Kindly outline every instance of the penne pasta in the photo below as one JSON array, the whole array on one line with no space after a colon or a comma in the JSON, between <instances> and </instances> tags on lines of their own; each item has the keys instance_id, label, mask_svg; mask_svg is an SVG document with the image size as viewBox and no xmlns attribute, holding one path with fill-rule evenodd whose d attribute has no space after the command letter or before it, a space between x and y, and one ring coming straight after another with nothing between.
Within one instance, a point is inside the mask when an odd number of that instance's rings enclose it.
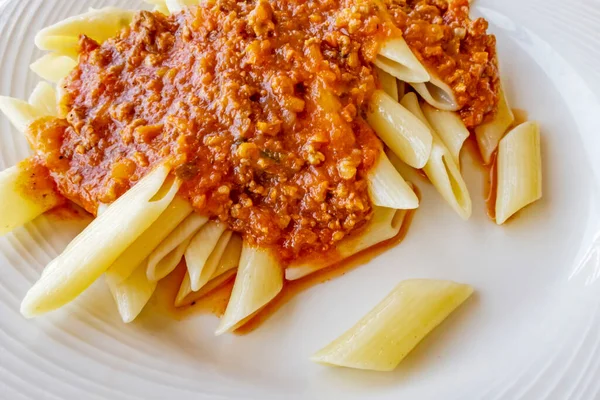
<instances>
[{"instance_id":1,"label":"penne pasta","mask_svg":"<svg viewBox=\"0 0 600 400\"><path fill-rule=\"evenodd\" d=\"M186 8L187 7L195 5L197 5L201 2L198 0L166 0L165 3L168 10L170 14L174 14L179 12Z\"/></svg>"},{"instance_id":2,"label":"penne pasta","mask_svg":"<svg viewBox=\"0 0 600 400\"><path fill-rule=\"evenodd\" d=\"M30 65L30 69L40 77L53 83L58 83L63 79L77 66L77 62L70 57L54 53L50 53L43 56Z\"/></svg>"},{"instance_id":3,"label":"penne pasta","mask_svg":"<svg viewBox=\"0 0 600 400\"><path fill-rule=\"evenodd\" d=\"M412 93L408 93L401 99L401 104L426 124L430 127L433 138L433 144L431 154L429 160L423 169L428 178L447 203L465 220L471 217L472 205L468 189L458 167L449 151L430 125L422 111L416 94Z\"/></svg>"},{"instance_id":4,"label":"penne pasta","mask_svg":"<svg viewBox=\"0 0 600 400\"><path fill-rule=\"evenodd\" d=\"M110 291L117 305L119 312L124 323L130 323L139 315L152 296L158 284L147 279L146 272L147 266L144 260L125 281L118 283L107 280Z\"/></svg>"},{"instance_id":5,"label":"penne pasta","mask_svg":"<svg viewBox=\"0 0 600 400\"><path fill-rule=\"evenodd\" d=\"M235 269L238 267L243 243L241 237L237 235L231 235L226 244L226 247L221 251L219 242L215 247L206 263L206 270L214 270L207 283L201 286L198 291L192 291L189 271L185 276L175 301L175 306L180 307L189 304L205 295L223 283L235 274ZM218 241L223 242L227 237L224 233ZM212 264L216 265L213 268Z\"/></svg>"},{"instance_id":6,"label":"penne pasta","mask_svg":"<svg viewBox=\"0 0 600 400\"><path fill-rule=\"evenodd\" d=\"M192 213L185 219L153 250L148 259L148 267L147 272L149 280L157 281L170 272L169 270L175 268L182 258L194 235L208 222L208 218L195 213Z\"/></svg>"},{"instance_id":7,"label":"penne pasta","mask_svg":"<svg viewBox=\"0 0 600 400\"><path fill-rule=\"evenodd\" d=\"M472 287L448 281L426 280L409 280L400 283L388 296L348 331L311 357L312 361L329 365L379 371L392 371L419 342L474 293Z\"/></svg>"},{"instance_id":8,"label":"penne pasta","mask_svg":"<svg viewBox=\"0 0 600 400\"><path fill-rule=\"evenodd\" d=\"M243 324L246 320L276 297L283 287L283 273L281 265L271 250L253 247L244 242L240 260L240 264L228 305L215 334L220 335L224 333L233 331Z\"/></svg>"},{"instance_id":9,"label":"penne pasta","mask_svg":"<svg viewBox=\"0 0 600 400\"><path fill-rule=\"evenodd\" d=\"M418 94L429 104L437 109L447 111L458 111L460 108L452 89L445 83L436 77L432 76L430 81L418 83L408 81Z\"/></svg>"},{"instance_id":10,"label":"penne pasta","mask_svg":"<svg viewBox=\"0 0 600 400\"><path fill-rule=\"evenodd\" d=\"M374 205L382 207L386 207L394 209L414 209L419 207L419 199L397 170L393 166L384 152L382 150L375 165L368 174L369 191L371 199Z\"/></svg>"},{"instance_id":11,"label":"penne pasta","mask_svg":"<svg viewBox=\"0 0 600 400\"><path fill-rule=\"evenodd\" d=\"M28 292L21 305L21 313L28 318L54 310L70 302L88 287L109 268L112 264L160 215L168 206L179 189L180 180L167 180L170 168L162 165L141 180L127 192L112 204L69 244L65 250L46 267L47 270L38 281Z\"/></svg>"},{"instance_id":12,"label":"penne pasta","mask_svg":"<svg viewBox=\"0 0 600 400\"><path fill-rule=\"evenodd\" d=\"M455 112L439 110L424 102L422 110L430 125L446 146L460 170L460 153L465 141L469 136L469 132L464 123Z\"/></svg>"},{"instance_id":13,"label":"penne pasta","mask_svg":"<svg viewBox=\"0 0 600 400\"><path fill-rule=\"evenodd\" d=\"M186 251L185 252L185 258L190 281L190 286L193 291L198 291L202 286L206 284L216 269L218 262L231 236L231 231L226 232L226 226L221 223L210 221L196 233ZM214 252L216 257L208 262L211 257Z\"/></svg>"},{"instance_id":14,"label":"penne pasta","mask_svg":"<svg viewBox=\"0 0 600 400\"><path fill-rule=\"evenodd\" d=\"M430 78L429 74L425 68L413 53L402 37L398 37L386 41L381 47L374 63L378 68L384 71L402 81L409 82L428 82Z\"/></svg>"},{"instance_id":15,"label":"penne pasta","mask_svg":"<svg viewBox=\"0 0 600 400\"><path fill-rule=\"evenodd\" d=\"M0 172L0 214L0 235L3 235L33 220L45 212L63 203L64 199L54 191L54 184L49 177L33 168L28 159L17 165Z\"/></svg>"},{"instance_id":16,"label":"penne pasta","mask_svg":"<svg viewBox=\"0 0 600 400\"><path fill-rule=\"evenodd\" d=\"M49 27L43 29L35 36L35 44L39 49L51 51L63 56L72 56L74 50L78 53L78 48L73 48L75 38L78 44L79 36L84 35L100 43L115 35L122 29L130 24L134 15L134 11L120 9L112 7L108 7L100 9L91 9L86 13L68 18Z\"/></svg>"},{"instance_id":17,"label":"penne pasta","mask_svg":"<svg viewBox=\"0 0 600 400\"><path fill-rule=\"evenodd\" d=\"M192 206L185 200L176 196L171 203L155 222L133 243L126 249L110 267L106 273L107 279L113 286L126 280L143 261L146 260L145 266L148 258L167 236L176 229L178 225L192 213Z\"/></svg>"},{"instance_id":18,"label":"penne pasta","mask_svg":"<svg viewBox=\"0 0 600 400\"><path fill-rule=\"evenodd\" d=\"M432 143L432 135L428 128L411 113L383 91L379 90L372 95L367 116L367 121L381 139L396 155L410 166L420 169L425 165L430 155Z\"/></svg>"},{"instance_id":19,"label":"penne pasta","mask_svg":"<svg viewBox=\"0 0 600 400\"><path fill-rule=\"evenodd\" d=\"M542 197L542 169L539 125L535 122L525 122L512 130L501 140L498 148L497 165L496 223L500 225L521 209Z\"/></svg>"},{"instance_id":20,"label":"penne pasta","mask_svg":"<svg viewBox=\"0 0 600 400\"><path fill-rule=\"evenodd\" d=\"M24 101L10 97L0 96L0 111L8 118L11 123L19 132L24 134L31 123L44 116L39 109Z\"/></svg>"},{"instance_id":21,"label":"penne pasta","mask_svg":"<svg viewBox=\"0 0 600 400\"><path fill-rule=\"evenodd\" d=\"M397 83L397 79L393 76L382 70L377 67L377 74L382 90L396 101L398 101L399 89Z\"/></svg>"},{"instance_id":22,"label":"penne pasta","mask_svg":"<svg viewBox=\"0 0 600 400\"><path fill-rule=\"evenodd\" d=\"M39 114L45 116L51 116L56 117L58 113L57 95L55 89L51 85L46 82L39 82L36 86L28 99L28 103L38 110Z\"/></svg>"},{"instance_id":23,"label":"penne pasta","mask_svg":"<svg viewBox=\"0 0 600 400\"><path fill-rule=\"evenodd\" d=\"M330 266L336 262L347 258L380 243L390 239L398 235L407 215L407 211L381 207L374 207L373 216L365 228L358 234L349 236L341 241L337 247L337 251L340 258L329 263L325 263L321 260L306 263L292 264L285 269L285 277L287 281L297 280Z\"/></svg>"},{"instance_id":24,"label":"penne pasta","mask_svg":"<svg viewBox=\"0 0 600 400\"><path fill-rule=\"evenodd\" d=\"M513 113L507 101L503 87L501 84L499 93L498 108L494 117L491 121L482 124L475 128L476 139L478 144L479 150L485 164L489 164L491 161L492 155L497 149L500 141L506 132L513 123L515 118Z\"/></svg>"}]
</instances>

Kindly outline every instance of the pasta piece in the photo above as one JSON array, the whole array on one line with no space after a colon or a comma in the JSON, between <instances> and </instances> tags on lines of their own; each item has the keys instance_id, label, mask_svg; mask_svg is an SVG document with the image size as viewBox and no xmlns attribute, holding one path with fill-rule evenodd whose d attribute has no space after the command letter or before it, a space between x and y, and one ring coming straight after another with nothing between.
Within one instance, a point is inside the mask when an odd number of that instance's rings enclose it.
<instances>
[{"instance_id":1,"label":"pasta piece","mask_svg":"<svg viewBox=\"0 0 600 400\"><path fill-rule=\"evenodd\" d=\"M70 302L80 294L108 269L113 262L156 220L172 201L181 184L179 180L166 180L171 168L161 165L141 180L127 192L112 204L69 244L65 250L46 267L47 271L28 292L21 305L21 312L25 317L30 318L58 308Z\"/></svg>"},{"instance_id":2,"label":"pasta piece","mask_svg":"<svg viewBox=\"0 0 600 400\"><path fill-rule=\"evenodd\" d=\"M290 281L300 279L313 273L328 267L340 260L342 260L398 235L403 224L407 214L407 210L398 210L381 207L374 207L373 215L367 226L364 230L356 234L351 235L344 239L338 244L337 249L340 259L325 263L321 261L297 264L293 264L287 267L285 274L285 278Z\"/></svg>"},{"instance_id":3,"label":"pasta piece","mask_svg":"<svg viewBox=\"0 0 600 400\"><path fill-rule=\"evenodd\" d=\"M405 82L396 80L397 88L397 98L399 99L403 98L406 92L406 86L407 86Z\"/></svg>"},{"instance_id":4,"label":"pasta piece","mask_svg":"<svg viewBox=\"0 0 600 400\"><path fill-rule=\"evenodd\" d=\"M55 89L51 85L46 82L39 82L34 89L27 102L37 109L40 115L45 116L51 116L56 117L58 114L58 109L56 93Z\"/></svg>"},{"instance_id":5,"label":"pasta piece","mask_svg":"<svg viewBox=\"0 0 600 400\"><path fill-rule=\"evenodd\" d=\"M175 301L175 306L178 307L188 305L207 294L230 278L235 274L235 269L238 267L243 243L240 235L232 235L223 252L218 249L219 245L215 246L215 250L211 254L207 262L208 267L211 263L217 263L213 273L208 282L197 291L192 291L190 277L189 273L186 273Z\"/></svg>"},{"instance_id":6,"label":"pasta piece","mask_svg":"<svg viewBox=\"0 0 600 400\"><path fill-rule=\"evenodd\" d=\"M175 228L160 244L157 248L153 250L148 259L148 267L147 272L149 280L156 281L160 280L170 268L175 268L182 258L184 253L193 237L208 221L207 217L192 213Z\"/></svg>"},{"instance_id":7,"label":"pasta piece","mask_svg":"<svg viewBox=\"0 0 600 400\"><path fill-rule=\"evenodd\" d=\"M215 335L220 335L224 333L233 331L243 324L246 320L276 297L283 287L283 275L282 268L274 254L268 249L256 248L244 243L240 260L240 264L232 293L225 312Z\"/></svg>"},{"instance_id":8,"label":"pasta piece","mask_svg":"<svg viewBox=\"0 0 600 400\"><path fill-rule=\"evenodd\" d=\"M166 2L165 2L169 12L173 14L177 13L188 7L200 4L199 0L166 0Z\"/></svg>"},{"instance_id":9,"label":"pasta piece","mask_svg":"<svg viewBox=\"0 0 600 400\"><path fill-rule=\"evenodd\" d=\"M169 206L151 226L130 246L119 257L110 267L106 273L107 279L113 286L126 280L142 262L147 259L150 255L170 233L174 231L180 223L192 213L192 207L187 201L179 197L175 197Z\"/></svg>"},{"instance_id":10,"label":"pasta piece","mask_svg":"<svg viewBox=\"0 0 600 400\"><path fill-rule=\"evenodd\" d=\"M498 107L494 118L490 121L482 124L475 128L475 132L479 150L485 164L489 164L491 161L492 155L496 150L501 139L508 129L514 122L514 115L508 103L502 86L500 86Z\"/></svg>"},{"instance_id":11,"label":"pasta piece","mask_svg":"<svg viewBox=\"0 0 600 400\"><path fill-rule=\"evenodd\" d=\"M367 117L368 122L385 144L406 163L414 168L422 168L426 163L430 155L432 144L432 135L428 128L411 113L383 91L377 90L373 95L371 99Z\"/></svg>"},{"instance_id":12,"label":"pasta piece","mask_svg":"<svg viewBox=\"0 0 600 400\"><path fill-rule=\"evenodd\" d=\"M497 184L496 211L496 224L502 224L515 213L529 204L538 200L542 197L542 168L539 125L535 122L525 122L512 130L500 141L497 162Z\"/></svg>"},{"instance_id":13,"label":"pasta piece","mask_svg":"<svg viewBox=\"0 0 600 400\"><path fill-rule=\"evenodd\" d=\"M221 255L216 253L222 253L231 237L231 232L225 232L226 225L218 222L210 221L194 236L190 244L185 252L185 258L190 279L190 283L192 291L197 291L205 284L206 284L214 272ZM210 263L208 263L210 256L214 251L217 257Z\"/></svg>"},{"instance_id":14,"label":"pasta piece","mask_svg":"<svg viewBox=\"0 0 600 400\"><path fill-rule=\"evenodd\" d=\"M14 127L21 133L25 133L28 127L36 120L44 116L39 109L24 101L10 97L0 96L0 110L9 120Z\"/></svg>"},{"instance_id":15,"label":"pasta piece","mask_svg":"<svg viewBox=\"0 0 600 400\"><path fill-rule=\"evenodd\" d=\"M409 280L400 283L388 296L348 331L311 357L311 360L323 364L378 371L392 371L419 342L445 319L473 293L472 287L448 281L428 280Z\"/></svg>"},{"instance_id":16,"label":"pasta piece","mask_svg":"<svg viewBox=\"0 0 600 400\"><path fill-rule=\"evenodd\" d=\"M91 9L86 13L68 18L42 30L35 36L35 43L38 48L42 50L46 50L55 52L59 55L66 56L72 55L73 51L74 38L78 40L80 35L84 35L100 43L114 36L122 29L130 24L135 13L134 11L120 9L112 7L107 7L100 9Z\"/></svg>"},{"instance_id":17,"label":"pasta piece","mask_svg":"<svg viewBox=\"0 0 600 400\"><path fill-rule=\"evenodd\" d=\"M460 168L460 152L464 144L470 133L459 116L455 112L439 110L424 102L422 110L429 123L448 149L457 166Z\"/></svg>"},{"instance_id":18,"label":"pasta piece","mask_svg":"<svg viewBox=\"0 0 600 400\"><path fill-rule=\"evenodd\" d=\"M430 78L429 74L425 68L412 52L402 37L398 37L387 41L383 44L376 58L374 63L377 67L400 80L407 82L428 82Z\"/></svg>"},{"instance_id":19,"label":"pasta piece","mask_svg":"<svg viewBox=\"0 0 600 400\"><path fill-rule=\"evenodd\" d=\"M375 165L368 174L369 192L372 201L374 205L396 209L416 209L419 205L418 197L391 163L382 150Z\"/></svg>"},{"instance_id":20,"label":"pasta piece","mask_svg":"<svg viewBox=\"0 0 600 400\"><path fill-rule=\"evenodd\" d=\"M50 53L43 56L30 65L30 69L40 77L53 83L57 83L63 79L77 66L77 62L71 58L66 56L53 53Z\"/></svg>"},{"instance_id":21,"label":"pasta piece","mask_svg":"<svg viewBox=\"0 0 600 400\"><path fill-rule=\"evenodd\" d=\"M453 91L448 85L436 77L432 76L431 81L419 83L410 82L411 85L427 103L439 110L452 111L458 111L460 108Z\"/></svg>"},{"instance_id":22,"label":"pasta piece","mask_svg":"<svg viewBox=\"0 0 600 400\"><path fill-rule=\"evenodd\" d=\"M3 235L33 220L45 212L61 204L63 200L53 189L53 183L50 185L39 181L50 177L41 176L29 168L29 161L26 160L17 165L0 172L0 213L0 235Z\"/></svg>"},{"instance_id":23,"label":"pasta piece","mask_svg":"<svg viewBox=\"0 0 600 400\"><path fill-rule=\"evenodd\" d=\"M152 296L158 283L147 280L146 272L147 266L144 260L125 281L116 284L111 281L107 281L110 291L117 305L119 312L124 323L130 323L139 315Z\"/></svg>"},{"instance_id":24,"label":"pasta piece","mask_svg":"<svg viewBox=\"0 0 600 400\"><path fill-rule=\"evenodd\" d=\"M447 203L465 220L471 217L472 209L472 204L468 190L460 171L452 156L447 148L431 127L421 109L416 94L412 93L408 93L401 99L401 104L410 111L422 121L430 127L433 138L433 145L431 154L428 162L422 169L436 189L442 196Z\"/></svg>"},{"instance_id":25,"label":"pasta piece","mask_svg":"<svg viewBox=\"0 0 600 400\"><path fill-rule=\"evenodd\" d=\"M170 15L169 9L165 6L167 5L157 5L153 7L153 12L159 12L163 14L164 15Z\"/></svg>"},{"instance_id":26,"label":"pasta piece","mask_svg":"<svg viewBox=\"0 0 600 400\"><path fill-rule=\"evenodd\" d=\"M70 58L76 61L78 60L80 43L79 45L79 36L49 36L44 39L44 46L52 50L56 54Z\"/></svg>"},{"instance_id":27,"label":"pasta piece","mask_svg":"<svg viewBox=\"0 0 600 400\"><path fill-rule=\"evenodd\" d=\"M398 101L398 94L399 94L398 90L397 79L393 76L382 70L377 67L377 74L382 90L396 101Z\"/></svg>"}]
</instances>

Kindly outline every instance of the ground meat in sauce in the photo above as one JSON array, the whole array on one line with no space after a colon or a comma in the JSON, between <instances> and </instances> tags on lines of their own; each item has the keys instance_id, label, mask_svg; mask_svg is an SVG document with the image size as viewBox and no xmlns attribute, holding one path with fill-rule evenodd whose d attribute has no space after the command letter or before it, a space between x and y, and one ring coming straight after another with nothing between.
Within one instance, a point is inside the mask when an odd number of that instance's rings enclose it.
<instances>
[{"instance_id":1,"label":"ground meat in sauce","mask_svg":"<svg viewBox=\"0 0 600 400\"><path fill-rule=\"evenodd\" d=\"M471 21L469 17L469 0L389 0L388 8L394 22L402 31L405 39L410 48L425 65L451 87L461 108L459 113L468 128L473 128L494 115L498 101L499 79L495 36L487 34L488 22L481 18Z\"/></svg>"},{"instance_id":2,"label":"ground meat in sauce","mask_svg":"<svg viewBox=\"0 0 600 400\"><path fill-rule=\"evenodd\" d=\"M398 32L381 13L381 4L369 0L289 1L240 1L222 0L191 8L172 16L140 11L129 28L101 45L88 38L82 37L80 63L65 82L63 104L68 112L65 119L43 119L31 128L31 141L49 169L61 193L93 213L100 203L112 203L156 164L168 159L174 166L175 174L184 181L180 194L188 199L198 212L220 220L255 244L276 247L283 263L330 250L348 234L360 230L373 215L365 177L381 150L381 143L361 115L377 84L371 64L382 41ZM462 20L467 17L442 1L426 0L418 2L413 12L425 21L402 25L401 13L411 4L401 3L388 6L411 46L427 65L437 67L445 81L452 80L436 62L447 62L454 57L459 68L469 64L462 50L452 55L423 57L415 31L417 26L452 22L455 17L460 26L482 26ZM459 100L464 106L461 116L470 127L493 109L492 95L484 96L483 86L493 89L493 70L480 73L480 77L490 76L488 84L471 83ZM441 46L451 42L446 38L449 27L442 27ZM490 42L484 46L492 60L496 58ZM432 3L435 9L428 14L420 7ZM477 50L477 44L466 44L465 52ZM467 76L461 75L459 81L466 84ZM435 12L443 21L433 20Z\"/></svg>"}]
</instances>

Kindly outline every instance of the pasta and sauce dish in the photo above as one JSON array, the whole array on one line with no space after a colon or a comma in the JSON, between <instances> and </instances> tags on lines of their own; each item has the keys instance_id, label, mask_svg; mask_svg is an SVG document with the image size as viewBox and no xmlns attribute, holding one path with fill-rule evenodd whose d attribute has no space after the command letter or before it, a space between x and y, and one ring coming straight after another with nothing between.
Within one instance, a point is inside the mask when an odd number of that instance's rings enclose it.
<instances>
[{"instance_id":1,"label":"pasta and sauce dish","mask_svg":"<svg viewBox=\"0 0 600 400\"><path fill-rule=\"evenodd\" d=\"M399 163L422 172L454 211L465 221L471 214L471 198L461 174L460 152L469 136L476 140L484 164L495 166L494 221L501 225L520 209L542 197L539 128L534 121L517 125L501 84L495 41L483 19L470 20L468 0L329 0L325 1L273 0L152 0L154 11L132 11L113 8L94 9L41 30L36 37L37 47L48 52L30 68L47 82L40 82L27 102L2 96L0 108L29 142L34 155L0 174L0 234L5 234L48 211L68 203L76 204L95 218L44 271L23 301L20 312L27 317L42 315L72 301L103 274L125 323L133 321L151 298L158 284L184 262L186 271L174 302L177 307L188 305L233 278L233 290L216 334L237 330L276 297L287 282L300 279L398 235L408 212L419 207L418 195L396 168ZM359 368L392 369L412 347L471 294L471 287L448 282L418 280L403 283L351 333L315 356L316 361ZM376 349L391 332L410 339L377 361ZM365 343L356 354L346 348L351 341Z\"/></svg>"}]
</instances>

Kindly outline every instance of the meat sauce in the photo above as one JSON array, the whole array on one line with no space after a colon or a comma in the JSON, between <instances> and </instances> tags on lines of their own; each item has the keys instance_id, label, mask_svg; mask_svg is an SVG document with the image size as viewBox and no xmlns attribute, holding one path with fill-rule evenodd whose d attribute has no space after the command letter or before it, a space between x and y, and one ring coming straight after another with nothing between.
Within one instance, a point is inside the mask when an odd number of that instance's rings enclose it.
<instances>
[{"instance_id":1,"label":"meat sauce","mask_svg":"<svg viewBox=\"0 0 600 400\"><path fill-rule=\"evenodd\" d=\"M293 0L251 0L243 2L221 0L190 8L171 16L141 11L121 34L101 44L82 36L79 64L63 83L61 107L65 118L46 118L35 122L29 130L30 140L43 164L47 166L59 192L93 214L100 203L112 203L157 164L168 161L183 184L179 194L188 199L197 212L222 221L252 244L275 247L284 265L295 259L329 251L347 235L364 227L372 215L366 177L383 146L362 116L369 98L378 85L372 64L380 45L389 37L402 34L387 15L384 4L370 0L337 0L315 1ZM425 57L410 21L427 21L446 32L446 24L469 25L467 15L443 2L424 0L415 5L415 13L422 3L436 3L442 20L430 19L420 11L403 22L399 13L411 4L387 5L410 45L428 66L444 69L435 63L447 62L447 57ZM480 118L470 119L472 115L490 113L496 101L480 87L494 91L493 69L483 71L491 82L470 84L467 96L458 96L464 107L461 116L472 127ZM482 45L475 39L455 56L461 69L471 62L476 69L480 46L488 50L489 60L496 60L492 42ZM429 43L437 33L427 29L419 34ZM467 39L479 35L481 24L465 33ZM440 74L450 81L449 74Z\"/></svg>"}]
</instances>

